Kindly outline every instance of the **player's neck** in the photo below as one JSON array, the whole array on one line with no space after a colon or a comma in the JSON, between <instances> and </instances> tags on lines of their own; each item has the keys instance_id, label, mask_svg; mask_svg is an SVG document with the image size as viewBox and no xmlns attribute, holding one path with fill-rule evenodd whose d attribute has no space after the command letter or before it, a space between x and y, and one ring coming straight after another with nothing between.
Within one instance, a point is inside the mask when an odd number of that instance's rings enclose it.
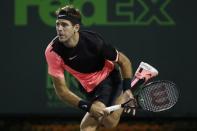
<instances>
[{"instance_id":1,"label":"player's neck","mask_svg":"<svg viewBox=\"0 0 197 131\"><path fill-rule=\"evenodd\" d=\"M64 45L70 48L74 48L78 43L79 39L79 33L77 32L75 32L71 38L66 42L65 41Z\"/></svg>"}]
</instances>

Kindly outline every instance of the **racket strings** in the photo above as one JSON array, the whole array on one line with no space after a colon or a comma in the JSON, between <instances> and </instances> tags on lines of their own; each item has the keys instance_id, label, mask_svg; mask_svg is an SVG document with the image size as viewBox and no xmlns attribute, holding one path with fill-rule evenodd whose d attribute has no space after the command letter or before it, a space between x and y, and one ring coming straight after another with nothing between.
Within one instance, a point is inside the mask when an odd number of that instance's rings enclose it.
<instances>
[{"instance_id":1,"label":"racket strings","mask_svg":"<svg viewBox=\"0 0 197 131\"><path fill-rule=\"evenodd\" d=\"M144 88L140 93L138 101L140 106L144 109L147 110L151 111L156 112L168 109L172 107L178 100L178 93L177 89L176 89L174 84L169 82L157 82L159 83L150 84L144 87Z\"/></svg>"}]
</instances>

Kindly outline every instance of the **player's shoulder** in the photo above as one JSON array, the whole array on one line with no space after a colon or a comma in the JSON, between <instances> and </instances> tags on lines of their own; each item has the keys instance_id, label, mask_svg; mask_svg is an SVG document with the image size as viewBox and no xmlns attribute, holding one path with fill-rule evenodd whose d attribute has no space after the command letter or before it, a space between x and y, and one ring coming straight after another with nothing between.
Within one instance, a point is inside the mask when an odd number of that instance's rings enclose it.
<instances>
[{"instance_id":1,"label":"player's shoulder","mask_svg":"<svg viewBox=\"0 0 197 131\"><path fill-rule=\"evenodd\" d=\"M49 54L53 49L54 44L58 42L58 37L57 36L55 37L50 41L45 50L45 55Z\"/></svg>"},{"instance_id":2,"label":"player's shoulder","mask_svg":"<svg viewBox=\"0 0 197 131\"><path fill-rule=\"evenodd\" d=\"M103 38L100 33L90 30L81 30L80 33L82 36L87 38L88 39L95 39L93 40L98 39L96 40L101 39L103 40Z\"/></svg>"},{"instance_id":3,"label":"player's shoulder","mask_svg":"<svg viewBox=\"0 0 197 131\"><path fill-rule=\"evenodd\" d=\"M104 41L102 36L97 32L88 30L83 30L79 32L82 38L86 41L88 41L87 44L89 44L91 46L97 46L102 45Z\"/></svg>"},{"instance_id":4,"label":"player's shoulder","mask_svg":"<svg viewBox=\"0 0 197 131\"><path fill-rule=\"evenodd\" d=\"M80 30L80 33L87 35L94 36L98 35L98 32L97 32L90 30Z\"/></svg>"},{"instance_id":5,"label":"player's shoulder","mask_svg":"<svg viewBox=\"0 0 197 131\"><path fill-rule=\"evenodd\" d=\"M50 41L45 50L45 52L52 50L53 47L51 46L54 44L58 41L58 37L57 36L55 37Z\"/></svg>"}]
</instances>

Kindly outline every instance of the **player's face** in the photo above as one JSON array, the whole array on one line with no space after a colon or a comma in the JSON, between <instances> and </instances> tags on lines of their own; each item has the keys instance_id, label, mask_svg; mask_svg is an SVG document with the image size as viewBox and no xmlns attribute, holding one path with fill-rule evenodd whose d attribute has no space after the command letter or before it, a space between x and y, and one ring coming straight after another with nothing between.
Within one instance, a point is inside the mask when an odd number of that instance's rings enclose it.
<instances>
[{"instance_id":1,"label":"player's face","mask_svg":"<svg viewBox=\"0 0 197 131\"><path fill-rule=\"evenodd\" d=\"M71 23L70 21L62 19L58 19L57 21L56 19L56 28L57 34L59 38L60 43L61 42L65 42L69 40L68 39L72 37L74 33L74 27Z\"/></svg>"}]
</instances>

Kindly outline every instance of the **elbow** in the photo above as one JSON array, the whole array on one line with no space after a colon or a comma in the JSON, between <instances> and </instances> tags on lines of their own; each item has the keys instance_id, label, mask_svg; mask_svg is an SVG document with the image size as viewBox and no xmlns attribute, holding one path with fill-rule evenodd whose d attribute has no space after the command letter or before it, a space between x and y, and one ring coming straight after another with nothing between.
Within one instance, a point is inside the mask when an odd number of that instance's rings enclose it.
<instances>
[{"instance_id":1,"label":"elbow","mask_svg":"<svg viewBox=\"0 0 197 131\"><path fill-rule=\"evenodd\" d=\"M123 53L119 52L119 56L118 63L119 65L125 67L123 66L127 66L131 67L132 65L132 64L128 57L126 57Z\"/></svg>"}]
</instances>

